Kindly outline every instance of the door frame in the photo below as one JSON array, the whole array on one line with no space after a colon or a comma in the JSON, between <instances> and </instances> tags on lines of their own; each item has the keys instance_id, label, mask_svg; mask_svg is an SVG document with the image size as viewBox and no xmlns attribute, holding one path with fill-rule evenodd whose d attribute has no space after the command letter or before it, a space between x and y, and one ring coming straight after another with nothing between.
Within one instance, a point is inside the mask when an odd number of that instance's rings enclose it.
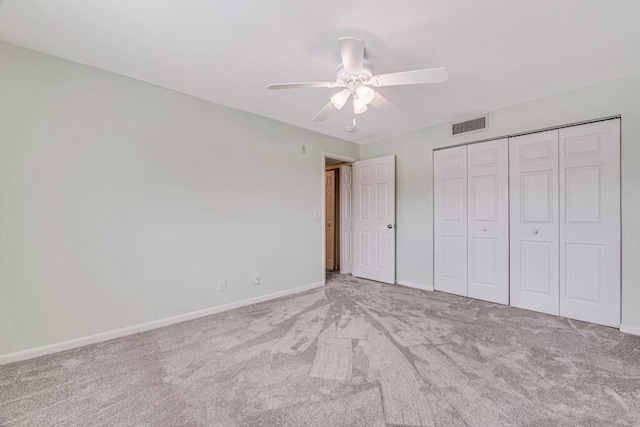
<instances>
[{"instance_id":1,"label":"door frame","mask_svg":"<svg viewBox=\"0 0 640 427\"><path fill-rule=\"evenodd\" d=\"M321 275L322 285L326 285L326 237L325 233L326 211L325 190L326 192L325 179L325 167L327 158L344 162L354 162L358 160L353 157L334 153L325 151L322 151L321 156L321 205L319 218L320 220L321 244ZM340 205L340 209L342 209L342 205Z\"/></svg>"}]
</instances>

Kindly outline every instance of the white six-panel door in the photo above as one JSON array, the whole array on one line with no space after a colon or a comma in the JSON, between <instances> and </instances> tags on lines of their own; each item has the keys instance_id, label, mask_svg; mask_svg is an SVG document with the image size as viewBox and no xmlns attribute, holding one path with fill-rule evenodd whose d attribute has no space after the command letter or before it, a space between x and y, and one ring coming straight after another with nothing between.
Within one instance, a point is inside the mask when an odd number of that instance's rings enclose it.
<instances>
[{"instance_id":1,"label":"white six-panel door","mask_svg":"<svg viewBox=\"0 0 640 427\"><path fill-rule=\"evenodd\" d=\"M609 120L590 124L559 129L560 157L560 315L567 317L616 327L620 324L620 120Z\"/></svg>"},{"instance_id":2,"label":"white six-panel door","mask_svg":"<svg viewBox=\"0 0 640 427\"><path fill-rule=\"evenodd\" d=\"M509 140L510 219L510 295L511 305L550 314L559 315L559 268L558 179L558 130L552 130L513 138Z\"/></svg>"},{"instance_id":3,"label":"white six-panel door","mask_svg":"<svg viewBox=\"0 0 640 427\"><path fill-rule=\"evenodd\" d=\"M434 289L463 296L467 296L467 146L461 146L433 152L434 184Z\"/></svg>"},{"instance_id":4,"label":"white six-panel door","mask_svg":"<svg viewBox=\"0 0 640 427\"><path fill-rule=\"evenodd\" d=\"M395 284L395 156L388 156L379 158L354 162L354 175L353 214L354 214L353 233L354 242L353 275L359 277Z\"/></svg>"},{"instance_id":5,"label":"white six-panel door","mask_svg":"<svg viewBox=\"0 0 640 427\"><path fill-rule=\"evenodd\" d=\"M340 242L340 274L350 274L352 271L352 193L353 184L352 175L352 166L348 165L343 165L339 167L340 173L340 178L339 182L340 190L340 231L341 235Z\"/></svg>"},{"instance_id":6,"label":"white six-panel door","mask_svg":"<svg viewBox=\"0 0 640 427\"><path fill-rule=\"evenodd\" d=\"M468 297L505 304L509 304L509 209L508 154L508 139L503 139L468 145L467 153L468 173Z\"/></svg>"}]
</instances>

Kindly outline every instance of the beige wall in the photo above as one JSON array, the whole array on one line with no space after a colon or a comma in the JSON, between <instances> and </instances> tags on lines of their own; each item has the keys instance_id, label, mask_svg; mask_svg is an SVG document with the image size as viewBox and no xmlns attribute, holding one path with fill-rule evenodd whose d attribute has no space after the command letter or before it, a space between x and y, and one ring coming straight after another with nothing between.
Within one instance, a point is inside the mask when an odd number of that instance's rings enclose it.
<instances>
[{"instance_id":1,"label":"beige wall","mask_svg":"<svg viewBox=\"0 0 640 427\"><path fill-rule=\"evenodd\" d=\"M397 280L432 286L433 273L432 229L432 152L434 148L592 119L618 115L622 115L622 223L623 231L622 254L622 320L624 327L640 329L640 238L640 75L602 83L498 110L490 114L488 130L463 136L450 137L448 124L431 127L363 145L359 153L363 159L393 154L397 155Z\"/></svg>"},{"instance_id":2,"label":"beige wall","mask_svg":"<svg viewBox=\"0 0 640 427\"><path fill-rule=\"evenodd\" d=\"M321 224L313 215L321 210L322 150L356 157L357 145L217 105L117 75L0 43L0 355L134 325L322 281ZM217 293L218 279L228 279L228 292ZM260 271L263 284L254 287L251 276ZM308 145L307 154L300 154L300 144Z\"/></svg>"}]
</instances>

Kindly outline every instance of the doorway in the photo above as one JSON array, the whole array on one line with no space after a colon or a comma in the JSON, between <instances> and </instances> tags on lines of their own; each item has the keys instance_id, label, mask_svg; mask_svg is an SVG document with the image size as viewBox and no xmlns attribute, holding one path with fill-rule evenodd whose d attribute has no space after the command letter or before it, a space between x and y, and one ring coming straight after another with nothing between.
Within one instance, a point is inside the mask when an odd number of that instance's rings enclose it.
<instances>
[{"instance_id":1,"label":"doorway","mask_svg":"<svg viewBox=\"0 0 640 427\"><path fill-rule=\"evenodd\" d=\"M327 274L351 274L352 242L351 229L352 223L351 212L352 196L352 163L356 160L350 157L329 153L323 153L322 160L322 208L321 212L322 240L322 265L323 283L326 283Z\"/></svg>"},{"instance_id":2,"label":"doorway","mask_svg":"<svg viewBox=\"0 0 640 427\"><path fill-rule=\"evenodd\" d=\"M339 166L340 175L335 181L337 201L333 202L338 212L334 215L335 240L328 243L334 246L333 256L339 257L336 272L391 284L396 284L395 271L395 155L358 161L351 157L322 152L321 213L315 217L321 220L322 245L321 254L322 283L326 285L327 269L327 203L326 174L328 166ZM336 242L338 247L336 256Z\"/></svg>"}]
</instances>

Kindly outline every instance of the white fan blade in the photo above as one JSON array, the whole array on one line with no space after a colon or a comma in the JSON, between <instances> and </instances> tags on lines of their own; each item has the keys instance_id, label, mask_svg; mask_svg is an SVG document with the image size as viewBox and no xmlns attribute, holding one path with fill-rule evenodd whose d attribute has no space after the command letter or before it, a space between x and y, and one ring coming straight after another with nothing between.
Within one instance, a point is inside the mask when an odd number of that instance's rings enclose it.
<instances>
[{"instance_id":1,"label":"white fan blade","mask_svg":"<svg viewBox=\"0 0 640 427\"><path fill-rule=\"evenodd\" d=\"M371 84L376 87L400 85L404 85L445 82L449 76L449 74L446 68L433 68L431 69L415 70L411 71L392 73L374 76L371 79Z\"/></svg>"},{"instance_id":2,"label":"white fan blade","mask_svg":"<svg viewBox=\"0 0 640 427\"><path fill-rule=\"evenodd\" d=\"M350 74L359 74L363 71L364 49L364 42L358 39L347 37L349 38L342 38L338 40L339 44L340 52L345 71Z\"/></svg>"},{"instance_id":3,"label":"white fan blade","mask_svg":"<svg viewBox=\"0 0 640 427\"><path fill-rule=\"evenodd\" d=\"M399 112L399 109L378 92L376 92L374 97L370 104L370 105L379 110L387 112Z\"/></svg>"},{"instance_id":4,"label":"white fan blade","mask_svg":"<svg viewBox=\"0 0 640 427\"><path fill-rule=\"evenodd\" d=\"M271 84L266 87L271 90L280 89L308 88L334 88L338 86L337 82L302 82L298 83L291 83Z\"/></svg>"},{"instance_id":5,"label":"white fan blade","mask_svg":"<svg viewBox=\"0 0 640 427\"><path fill-rule=\"evenodd\" d=\"M318 122L326 120L336 109L332 102L330 100L321 111L314 117L313 121Z\"/></svg>"}]
</instances>

